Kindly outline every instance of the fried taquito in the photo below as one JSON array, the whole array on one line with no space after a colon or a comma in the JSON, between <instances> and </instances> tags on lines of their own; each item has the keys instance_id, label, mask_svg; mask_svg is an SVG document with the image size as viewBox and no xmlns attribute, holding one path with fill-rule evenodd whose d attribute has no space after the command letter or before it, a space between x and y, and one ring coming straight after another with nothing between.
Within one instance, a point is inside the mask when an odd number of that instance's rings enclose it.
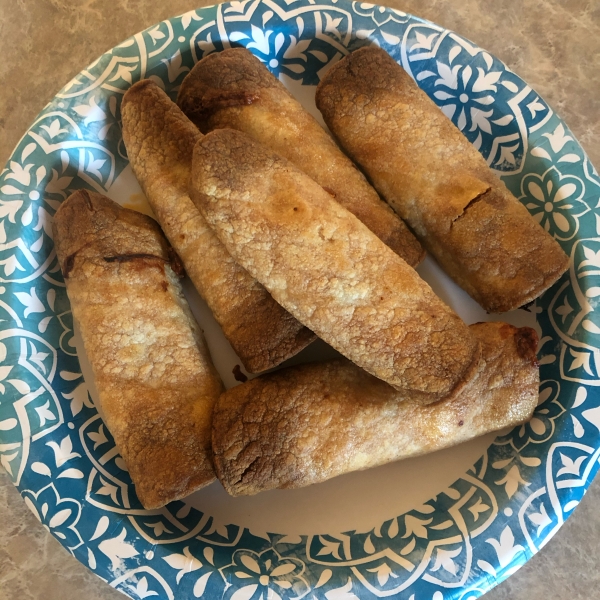
<instances>
[{"instance_id":1,"label":"fried taquito","mask_svg":"<svg viewBox=\"0 0 600 600\"><path fill-rule=\"evenodd\" d=\"M210 437L213 406L222 390L222 383L212 363L201 332L184 298L179 280L180 264L156 222L147 216L121 207L102 195L80 189L61 205L54 218L54 240L74 318L78 322L87 356L92 367L104 417L133 480L138 497L146 509L158 508L212 482L214 475L210 454Z\"/></svg>"},{"instance_id":2,"label":"fried taquito","mask_svg":"<svg viewBox=\"0 0 600 600\"><path fill-rule=\"evenodd\" d=\"M568 258L559 245L531 216L487 165L482 156L401 67L382 49L373 46L357 50L332 67L317 88L316 102L328 126L343 148L362 168L377 190L408 224L421 242L453 279L489 312L503 312L518 308L532 301L553 284L567 270Z\"/></svg>"},{"instance_id":3,"label":"fried taquito","mask_svg":"<svg viewBox=\"0 0 600 600\"><path fill-rule=\"evenodd\" d=\"M309 177L288 161L241 132L225 129L208 133L195 147L190 191L192 199L232 256L272 293L276 300L316 334L358 365L399 389L409 389L424 402L433 402L457 391L474 374L480 355L479 343L459 317L441 301L410 266Z\"/></svg>"},{"instance_id":4,"label":"fried taquito","mask_svg":"<svg viewBox=\"0 0 600 600\"><path fill-rule=\"evenodd\" d=\"M446 448L487 433L522 423L531 417L538 400L539 374L535 357L537 338L535 331L529 328L518 328L502 323L482 323L470 327L484 348L477 374L455 397L426 406L412 402L410 393L399 392L347 361L308 364L289 368L262 376L225 392L218 400L213 418L213 450L217 476L230 495L249 495L276 488L297 488L324 481L339 475Z\"/></svg>"},{"instance_id":5,"label":"fried taquito","mask_svg":"<svg viewBox=\"0 0 600 600\"><path fill-rule=\"evenodd\" d=\"M190 199L188 189L194 144L203 136L158 86L148 79L136 84L126 93L122 104L123 136L132 168L165 234L180 257L193 284L205 300L232 346L249 372L258 372L272 368L298 352L315 339L314 334L305 328L274 300L266 289L237 264L214 234Z\"/></svg>"}]
</instances>

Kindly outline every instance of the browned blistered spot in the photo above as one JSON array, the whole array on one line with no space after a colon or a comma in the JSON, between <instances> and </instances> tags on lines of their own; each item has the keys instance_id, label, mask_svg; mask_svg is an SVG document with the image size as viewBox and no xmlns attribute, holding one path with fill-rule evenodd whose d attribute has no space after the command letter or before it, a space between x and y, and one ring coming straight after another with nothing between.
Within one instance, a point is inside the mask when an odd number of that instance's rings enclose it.
<instances>
[{"instance_id":1,"label":"browned blistered spot","mask_svg":"<svg viewBox=\"0 0 600 600\"><path fill-rule=\"evenodd\" d=\"M183 264L179 256L173 248L169 247L168 251L169 261L171 267L174 272L179 278L183 278L185 275L185 269Z\"/></svg>"},{"instance_id":2,"label":"browned blistered spot","mask_svg":"<svg viewBox=\"0 0 600 600\"><path fill-rule=\"evenodd\" d=\"M520 357L530 362L532 366L539 367L536 351L537 350L538 338L537 334L534 329L527 327L523 327L518 329L515 335L515 342L517 347L517 351Z\"/></svg>"},{"instance_id":3,"label":"browned blistered spot","mask_svg":"<svg viewBox=\"0 0 600 600\"><path fill-rule=\"evenodd\" d=\"M507 323L504 323L500 328L499 332L503 340L514 335L514 332L516 328L514 326Z\"/></svg>"},{"instance_id":4,"label":"browned blistered spot","mask_svg":"<svg viewBox=\"0 0 600 600\"><path fill-rule=\"evenodd\" d=\"M232 370L235 379L240 382L245 383L248 379L248 378L241 370L240 364L236 364Z\"/></svg>"},{"instance_id":5,"label":"browned blistered spot","mask_svg":"<svg viewBox=\"0 0 600 600\"><path fill-rule=\"evenodd\" d=\"M491 190L491 186L486 189L486 190L472 198L463 209L462 212L453 219L452 220L452 225L458 220L464 217L469 209L477 203L483 200L486 194Z\"/></svg>"},{"instance_id":6,"label":"browned blistered spot","mask_svg":"<svg viewBox=\"0 0 600 600\"><path fill-rule=\"evenodd\" d=\"M461 419L458 423L458 426L462 426L464 425L464 421L462 420Z\"/></svg>"},{"instance_id":7,"label":"browned blistered spot","mask_svg":"<svg viewBox=\"0 0 600 600\"><path fill-rule=\"evenodd\" d=\"M64 262L62 269L63 279L69 278L68 277L74 266L75 258L76 253L74 253L68 256L67 256Z\"/></svg>"},{"instance_id":8,"label":"browned blistered spot","mask_svg":"<svg viewBox=\"0 0 600 600\"><path fill-rule=\"evenodd\" d=\"M161 287L165 293L168 289L168 282L166 280L162 280L164 281L161 281Z\"/></svg>"},{"instance_id":9,"label":"browned blistered spot","mask_svg":"<svg viewBox=\"0 0 600 600\"><path fill-rule=\"evenodd\" d=\"M166 276L165 270L168 263L168 261L162 257L151 254L141 253L132 253L130 254L126 254L103 257L103 261L110 263L130 263L133 269L140 271L151 268L158 268Z\"/></svg>"},{"instance_id":10,"label":"browned blistered spot","mask_svg":"<svg viewBox=\"0 0 600 600\"><path fill-rule=\"evenodd\" d=\"M257 101L260 97L258 93L250 93L246 91L214 91L212 90L205 93L200 102L194 107L193 112L194 117L208 118L212 114L222 109L230 107L239 106L250 105Z\"/></svg>"}]
</instances>

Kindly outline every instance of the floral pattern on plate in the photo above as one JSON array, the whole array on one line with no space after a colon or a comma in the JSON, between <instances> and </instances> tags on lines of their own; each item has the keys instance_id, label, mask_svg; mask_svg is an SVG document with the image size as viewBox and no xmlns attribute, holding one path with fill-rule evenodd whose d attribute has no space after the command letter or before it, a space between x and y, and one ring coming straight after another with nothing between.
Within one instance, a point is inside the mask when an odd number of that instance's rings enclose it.
<instances>
[{"instance_id":1,"label":"floral pattern on plate","mask_svg":"<svg viewBox=\"0 0 600 600\"><path fill-rule=\"evenodd\" d=\"M0 460L32 511L65 548L114 587L134 598L226 597L231 600L344 599L391 597L413 600L473 600L516 570L548 541L576 506L598 469L600 410L596 389L600 380L600 318L596 311L600 294L600 178L569 130L537 94L497 59L457 34L396 10L346 0L243 0L201 9L160 23L113 48L69 82L30 126L0 176ZM536 219L571 256L570 271L530 309L536 313L542 381L539 405L531 422L497 438L475 465L454 483L423 504L367 530L304 536L250 531L243 524L223 523L179 500L156 512L141 508L123 462L97 412L82 373L74 343L74 324L52 241L52 217L63 199L80 186L104 193L117 185L128 164L119 126L121 98L128 86L148 76L174 97L183 78L202 56L233 46L246 46L278 76L312 87L333 63L363 44L379 44L395 57L474 145Z\"/></svg>"}]
</instances>

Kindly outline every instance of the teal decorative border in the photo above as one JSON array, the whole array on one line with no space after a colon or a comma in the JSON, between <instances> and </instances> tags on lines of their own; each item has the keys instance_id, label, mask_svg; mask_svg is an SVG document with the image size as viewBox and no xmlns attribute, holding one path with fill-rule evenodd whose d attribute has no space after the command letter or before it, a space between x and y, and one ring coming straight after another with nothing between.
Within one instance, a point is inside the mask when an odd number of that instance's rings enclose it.
<instances>
[{"instance_id":1,"label":"teal decorative border","mask_svg":"<svg viewBox=\"0 0 600 600\"><path fill-rule=\"evenodd\" d=\"M110 584L134 598L224 598L234 600L321 598L328 600L385 597L412 600L469 600L477 598L517 569L548 541L576 506L598 469L600 408L596 387L600 384L600 311L596 311L600 290L600 178L567 127L526 83L490 54L452 32L396 10L346 0L243 0L197 10L161 23L129 39L100 57L66 86L40 114L20 142L0 177L0 459L32 512L70 552ZM238 524L224 524L180 501L158 511L143 511L109 433L96 411L82 375L73 342L73 321L52 242L51 222L58 205L74 190L83 187L103 192L112 187L127 164L119 123L122 94L133 82L149 76L173 96L192 65L204 55L234 45L245 45L275 73L315 86L326 68L360 45L377 43L394 56L479 150L537 221L559 241L571 259L569 272L531 308L536 312L541 368L540 404L531 422L497 439L471 470L429 502L367 531L302 536L254 533Z\"/></svg>"}]
</instances>

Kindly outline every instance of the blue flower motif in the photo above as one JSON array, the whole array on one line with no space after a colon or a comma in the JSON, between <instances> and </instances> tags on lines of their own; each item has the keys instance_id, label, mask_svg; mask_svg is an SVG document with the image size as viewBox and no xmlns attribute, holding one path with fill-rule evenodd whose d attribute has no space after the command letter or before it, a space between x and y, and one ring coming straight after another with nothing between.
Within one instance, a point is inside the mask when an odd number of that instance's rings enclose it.
<instances>
[{"instance_id":1,"label":"blue flower motif","mask_svg":"<svg viewBox=\"0 0 600 600\"><path fill-rule=\"evenodd\" d=\"M270 548L259 554L248 550L237 550L233 555L233 563L221 570L224 578L235 585L228 587L229 597L235 592L236 600L258 600L261 596L270 600L280 600L284 598L291 598L295 600L301 598L310 591L310 587L304 577L305 565L301 560L293 558L282 558L274 549Z\"/></svg>"},{"instance_id":2,"label":"blue flower motif","mask_svg":"<svg viewBox=\"0 0 600 600\"><path fill-rule=\"evenodd\" d=\"M250 25L250 35L240 31L235 31L229 34L229 41L246 47L276 75L283 74L293 79L302 80L303 84L316 85L319 81L319 73L323 67L339 53L340 47L348 44L350 37L348 21L334 13L323 12L322 35L314 37L314 25L306 23L299 15L296 20L296 29L294 34Z\"/></svg>"},{"instance_id":3,"label":"blue flower motif","mask_svg":"<svg viewBox=\"0 0 600 600\"><path fill-rule=\"evenodd\" d=\"M560 239L567 240L574 236L578 230L578 217L588 212L589 208L582 200L584 189L583 182L578 177L571 175L561 175L556 168L552 167L541 176L531 172L523 178L521 185L522 195L519 199L526 207L537 222L548 232L555 234Z\"/></svg>"},{"instance_id":4,"label":"blue flower motif","mask_svg":"<svg viewBox=\"0 0 600 600\"><path fill-rule=\"evenodd\" d=\"M472 68L469 64L464 66L460 64L449 66L437 60L438 76L434 83L436 90L433 94L442 110L449 118L454 120L458 128L462 131L474 132L479 131L492 135L492 128L490 121L494 114L494 98L493 93L497 92L497 84L501 75L500 71L487 71L481 67ZM481 144L481 138L474 145L479 148Z\"/></svg>"},{"instance_id":5,"label":"blue flower motif","mask_svg":"<svg viewBox=\"0 0 600 600\"><path fill-rule=\"evenodd\" d=\"M22 495L27 506L36 517L49 532L60 540L68 549L74 550L84 543L75 526L79 520L81 513L81 506L79 502L69 498L62 499L52 483L35 493L29 490L24 491Z\"/></svg>"}]
</instances>

